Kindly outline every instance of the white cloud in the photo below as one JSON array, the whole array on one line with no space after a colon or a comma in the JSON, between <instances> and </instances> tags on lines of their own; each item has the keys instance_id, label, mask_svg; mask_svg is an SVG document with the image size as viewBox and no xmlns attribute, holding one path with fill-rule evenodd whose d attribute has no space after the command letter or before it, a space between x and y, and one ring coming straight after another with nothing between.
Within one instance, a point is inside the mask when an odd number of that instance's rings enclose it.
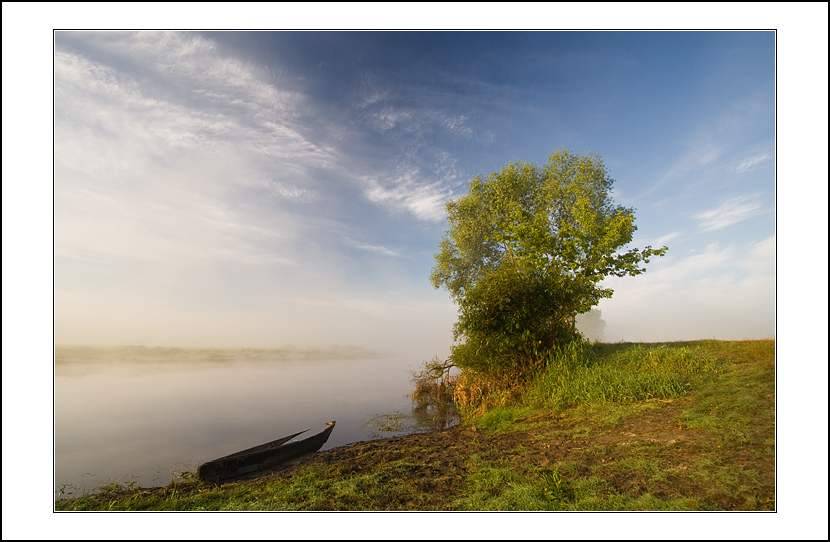
<instances>
[{"instance_id":1,"label":"white cloud","mask_svg":"<svg viewBox=\"0 0 830 542\"><path fill-rule=\"evenodd\" d=\"M743 196L739 196L728 200L718 207L695 215L695 217L701 220L700 228L702 232L715 231L748 219L760 214L762 205L760 201Z\"/></svg>"},{"instance_id":2,"label":"white cloud","mask_svg":"<svg viewBox=\"0 0 830 542\"><path fill-rule=\"evenodd\" d=\"M655 258L650 266L652 270L641 276L636 277L637 288L657 289L667 291L684 290L684 284L698 279L723 268L733 257L735 251L731 247L721 248L718 243L710 243L702 254L692 254L674 263L669 263L676 259L670 258L664 262L662 258ZM622 281L626 282L634 279L630 278L614 279L613 282ZM627 287L627 291L631 291L631 287Z\"/></svg>"},{"instance_id":3,"label":"white cloud","mask_svg":"<svg viewBox=\"0 0 830 542\"><path fill-rule=\"evenodd\" d=\"M677 238L680 234L680 232L671 232L671 233L664 235L660 237L655 240L652 246L658 247L663 245L670 240Z\"/></svg>"},{"instance_id":4,"label":"white cloud","mask_svg":"<svg viewBox=\"0 0 830 542\"><path fill-rule=\"evenodd\" d=\"M130 158L166 155L176 151L187 151L247 163L279 162L296 171L305 167L318 167L335 159L328 150L316 145L303 136L301 117L306 106L301 95L278 88L270 80L270 76L252 65L217 54L210 42L195 35L175 33L139 33L98 33L73 35L91 46L106 46L108 55L119 55L107 65L58 49L55 55L56 136L65 130L88 135L97 141L84 140L83 145L71 145L72 137L56 137L56 158L76 157L86 173L89 154L97 159L101 149L115 149L117 154L105 157L108 163L122 163ZM132 59L143 68L128 75L119 68L125 59Z\"/></svg>"},{"instance_id":5,"label":"white cloud","mask_svg":"<svg viewBox=\"0 0 830 542\"><path fill-rule=\"evenodd\" d=\"M379 245L357 244L356 248L369 251L391 256L400 256L399 252L389 249L383 246Z\"/></svg>"},{"instance_id":6,"label":"white cloud","mask_svg":"<svg viewBox=\"0 0 830 542\"><path fill-rule=\"evenodd\" d=\"M470 139L475 136L475 132L473 129L466 125L466 117L463 115L457 115L455 116L444 120L443 125L449 132L455 136L465 139Z\"/></svg>"},{"instance_id":7,"label":"white cloud","mask_svg":"<svg viewBox=\"0 0 830 542\"><path fill-rule=\"evenodd\" d=\"M287 183L272 182L270 183L274 194L282 198L298 201L307 201L313 199L314 195L310 190L300 188L293 184Z\"/></svg>"},{"instance_id":8,"label":"white cloud","mask_svg":"<svg viewBox=\"0 0 830 542\"><path fill-rule=\"evenodd\" d=\"M451 190L440 182L426 183L418 180L418 169L410 169L403 174L383 185L375 179L369 178L364 178L365 187L364 194L369 201L394 208L406 210L422 221L439 221L445 218L445 204L451 196Z\"/></svg>"},{"instance_id":9,"label":"white cloud","mask_svg":"<svg viewBox=\"0 0 830 542\"><path fill-rule=\"evenodd\" d=\"M714 134L707 133L701 136L696 140L689 144L687 149L662 176L652 188L653 190L661 186L667 182L682 178L693 173L697 173L709 167L721 157L724 153L724 146L713 140Z\"/></svg>"},{"instance_id":10,"label":"white cloud","mask_svg":"<svg viewBox=\"0 0 830 542\"><path fill-rule=\"evenodd\" d=\"M385 107L380 111L371 115L370 122L377 130L386 131L394 128L411 119L413 115L410 111L399 110L389 107Z\"/></svg>"},{"instance_id":11,"label":"white cloud","mask_svg":"<svg viewBox=\"0 0 830 542\"><path fill-rule=\"evenodd\" d=\"M345 243L357 249L389 256L400 256L401 252L390 249L382 245L368 243L357 241L349 237L344 236L343 239Z\"/></svg>"},{"instance_id":12,"label":"white cloud","mask_svg":"<svg viewBox=\"0 0 830 542\"><path fill-rule=\"evenodd\" d=\"M294 258L287 253L285 224L291 213L265 214L263 203L310 201L315 197L310 172L329 167L340 158L336 152L313 143L300 133L304 97L275 87L266 74L252 65L219 54L212 42L196 35L175 33L59 33L55 55L55 254L84 258L154 262L165 265L184 262L236 262L272 266L293 265ZM101 49L106 50L107 65L95 59ZM87 57L73 52L80 42ZM273 180L274 172L293 181ZM300 235L293 221L292 236Z\"/></svg>"},{"instance_id":13,"label":"white cloud","mask_svg":"<svg viewBox=\"0 0 830 542\"><path fill-rule=\"evenodd\" d=\"M775 235L755 244L751 252L752 256L761 260L774 261L776 256L776 236Z\"/></svg>"},{"instance_id":14,"label":"white cloud","mask_svg":"<svg viewBox=\"0 0 830 542\"><path fill-rule=\"evenodd\" d=\"M358 107L361 109L365 109L377 103L385 101L389 96L390 92L377 81L378 77L374 74L370 73L364 73L361 75L362 85L362 99Z\"/></svg>"},{"instance_id":15,"label":"white cloud","mask_svg":"<svg viewBox=\"0 0 830 542\"><path fill-rule=\"evenodd\" d=\"M765 154L754 156L746 159L739 164L735 169L739 173L745 172L750 170L765 162L774 157L770 154L766 153Z\"/></svg>"},{"instance_id":16,"label":"white cloud","mask_svg":"<svg viewBox=\"0 0 830 542\"><path fill-rule=\"evenodd\" d=\"M690 253L680 259L669 257L653 260L645 274L637 277L609 278L603 283L615 290L613 298L601 302L599 306L607 323L606 340L613 341L624 340L633 341L690 340L709 338L730 339L759 338L774 335L775 325L775 261L770 256L770 247L774 245L774 236L746 247L722 247L715 243L709 244L701 254Z\"/></svg>"},{"instance_id":17,"label":"white cloud","mask_svg":"<svg viewBox=\"0 0 830 542\"><path fill-rule=\"evenodd\" d=\"M756 93L751 92L700 118L698 123L686 133L679 136L682 146L676 150L676 156L673 161L649 188L639 195L635 200L641 200L643 196L649 195L667 184L684 179L684 187L688 189L706 184L732 182L734 174L746 172L759 165L771 157L770 153L763 149L769 149L771 145L765 143L754 147L749 151L742 144L748 126L760 121L768 121L771 104ZM753 154L736 165L736 156L746 156L748 152Z\"/></svg>"}]
</instances>

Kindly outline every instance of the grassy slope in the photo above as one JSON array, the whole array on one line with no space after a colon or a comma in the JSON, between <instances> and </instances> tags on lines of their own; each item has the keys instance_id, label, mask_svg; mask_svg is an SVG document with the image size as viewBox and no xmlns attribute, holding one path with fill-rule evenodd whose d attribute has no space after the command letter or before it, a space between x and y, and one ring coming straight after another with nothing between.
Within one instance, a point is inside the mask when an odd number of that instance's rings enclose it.
<instances>
[{"instance_id":1,"label":"grassy slope","mask_svg":"<svg viewBox=\"0 0 830 542\"><path fill-rule=\"evenodd\" d=\"M704 341L658 345L603 345L589 366L570 366L572 386L563 388L554 375L540 379L519 404L493 409L461 426L442 432L380 440L319 454L289 474L217 487L185 481L154 489L111 488L99 494L56 502L56 510L775 510L775 344L771 341Z\"/></svg>"}]
</instances>

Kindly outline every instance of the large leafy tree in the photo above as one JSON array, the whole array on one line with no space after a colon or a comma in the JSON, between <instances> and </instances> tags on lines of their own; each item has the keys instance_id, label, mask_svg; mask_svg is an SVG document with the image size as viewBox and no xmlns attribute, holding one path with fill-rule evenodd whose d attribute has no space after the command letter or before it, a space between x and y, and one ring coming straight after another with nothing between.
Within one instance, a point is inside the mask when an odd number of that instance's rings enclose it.
<instances>
[{"instance_id":1,"label":"large leafy tree","mask_svg":"<svg viewBox=\"0 0 830 542\"><path fill-rule=\"evenodd\" d=\"M485 179L480 175L471 180L468 194L447 203L449 229L443 236L430 279L435 288L446 287L460 310L454 330L456 343L452 348L451 363L481 371L509 369L527 370L537 366L551 348L576 338L575 316L588 311L603 298L611 297L614 291L599 284L607 276L634 276L646 271L640 265L652 256L663 256L668 247L620 250L630 243L636 227L633 209L615 205L610 194L614 182L598 154L581 155L562 149L551 154L544 166L523 162L510 163Z\"/></svg>"}]
</instances>

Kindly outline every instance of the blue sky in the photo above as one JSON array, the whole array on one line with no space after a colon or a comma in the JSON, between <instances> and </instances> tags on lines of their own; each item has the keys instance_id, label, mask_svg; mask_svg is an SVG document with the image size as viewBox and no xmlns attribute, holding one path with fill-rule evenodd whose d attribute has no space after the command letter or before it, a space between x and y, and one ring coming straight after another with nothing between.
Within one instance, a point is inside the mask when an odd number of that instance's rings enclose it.
<instances>
[{"instance_id":1,"label":"blue sky","mask_svg":"<svg viewBox=\"0 0 830 542\"><path fill-rule=\"evenodd\" d=\"M356 343L394 351L422 345L445 355L456 311L445 291L434 291L427 279L440 238L446 227L444 203L465 193L470 179L517 160L541 163L558 147L601 154L615 181L615 201L636 208L638 229L632 247L667 244L671 250L639 277L607 281L617 294L601 304L607 340L735 339L772 337L775 332L775 32L56 32L55 41L55 336L58 343L256 346Z\"/></svg>"}]
</instances>

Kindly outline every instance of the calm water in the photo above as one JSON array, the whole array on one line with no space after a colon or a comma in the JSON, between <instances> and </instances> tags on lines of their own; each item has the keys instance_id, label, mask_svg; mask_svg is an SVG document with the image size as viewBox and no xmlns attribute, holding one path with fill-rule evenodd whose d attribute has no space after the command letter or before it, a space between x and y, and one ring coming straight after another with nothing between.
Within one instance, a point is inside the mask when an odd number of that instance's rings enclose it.
<instances>
[{"instance_id":1,"label":"calm water","mask_svg":"<svg viewBox=\"0 0 830 542\"><path fill-rule=\"evenodd\" d=\"M318 429L325 421L336 420L337 424L324 449L368 439L411 432L416 426L398 427L396 432L378 431L382 415L412 412L410 370L420 369L423 359L395 357L383 359L231 362L75 363L57 366L55 386L55 495L78 495L110 481L135 482L144 487L167 485L175 472L194 471L203 462L309 428Z\"/></svg>"}]
</instances>

